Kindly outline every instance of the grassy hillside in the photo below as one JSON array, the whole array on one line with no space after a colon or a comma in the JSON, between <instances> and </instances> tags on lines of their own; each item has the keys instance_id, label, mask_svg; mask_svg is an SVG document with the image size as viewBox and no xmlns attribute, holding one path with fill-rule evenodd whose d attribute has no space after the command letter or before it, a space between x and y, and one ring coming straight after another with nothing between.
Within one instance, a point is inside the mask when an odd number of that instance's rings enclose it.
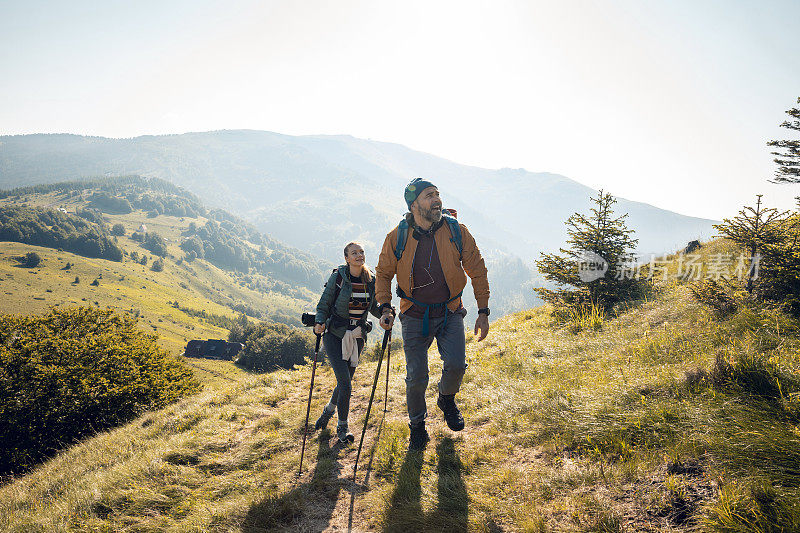
<instances>
[{"instance_id":1,"label":"grassy hillside","mask_svg":"<svg viewBox=\"0 0 800 533\"><path fill-rule=\"evenodd\" d=\"M258 314L259 318L290 322L296 322L301 312L313 304L315 296L309 288L254 272L247 273L224 270L203 259L185 260L186 252L179 246L191 224L200 227L209 220L206 216L186 217L147 214L140 209L124 214L103 213L104 225L123 224L126 234L117 238L117 245L123 249L125 256L122 262L84 257L65 251L14 242L0 242L0 289L4 297L0 302L0 313L40 313L52 306L89 305L113 308L139 317L139 324L159 334L161 344L174 353L179 353L191 338L221 338L228 335L223 320L236 318L236 309ZM29 192L0 199L0 206L17 205L65 209L70 214L85 208L94 189L90 187L75 195L66 195L61 191ZM167 248L163 271L158 272L151 269L156 256L130 237L142 223L165 239ZM15 258L35 251L43 259L36 268L23 268ZM147 265L143 265L131 259L133 253L148 257ZM217 318L195 316L202 311Z\"/></svg>"},{"instance_id":2,"label":"grassy hillside","mask_svg":"<svg viewBox=\"0 0 800 533\"><path fill-rule=\"evenodd\" d=\"M639 303L598 329L573 333L571 327L554 327L545 307L519 313L494 322L487 341L467 343L469 366L459 398L468 424L461 434L448 431L435 405L435 385L441 364L431 351L431 384L428 394L430 443L424 453L407 453L403 356L393 352L387 414L383 415L383 384L379 389L356 483L351 480L356 446L339 446L328 430L310 437L303 476L296 478L310 368L248 376L221 362L213 362L214 380L203 393L76 446L26 476L0 488L0 529L11 531L312 531L340 529L402 531L800 531L799 323L774 310L746 307L722 320L692 300L684 283L663 283L652 300ZM354 433L360 430L376 362L365 362L357 371L351 417ZM327 365L318 370L311 419L318 414L336 382ZM702 249L705 258L731 249L719 241Z\"/></svg>"}]
</instances>

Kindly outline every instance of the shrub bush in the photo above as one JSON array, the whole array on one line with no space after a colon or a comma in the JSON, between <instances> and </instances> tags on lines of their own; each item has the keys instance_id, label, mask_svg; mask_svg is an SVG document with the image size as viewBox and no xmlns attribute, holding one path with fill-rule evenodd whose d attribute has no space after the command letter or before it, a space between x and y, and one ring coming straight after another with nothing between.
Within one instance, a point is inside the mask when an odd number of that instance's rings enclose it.
<instances>
[{"instance_id":1,"label":"shrub bush","mask_svg":"<svg viewBox=\"0 0 800 533\"><path fill-rule=\"evenodd\" d=\"M283 324L253 323L249 322L245 325L237 324L231 328L228 339L229 342L239 342L244 344L244 348L240 351L235 363L242 368L253 371L269 371L280 367L289 368L296 364L304 364L306 357L313 354L314 344L314 336L310 333Z\"/></svg>"},{"instance_id":2,"label":"shrub bush","mask_svg":"<svg viewBox=\"0 0 800 533\"><path fill-rule=\"evenodd\" d=\"M112 235L119 236L124 236L125 234L125 228L123 224L119 223L115 224L114 224L111 231Z\"/></svg>"},{"instance_id":3,"label":"shrub bush","mask_svg":"<svg viewBox=\"0 0 800 533\"><path fill-rule=\"evenodd\" d=\"M156 337L143 332L137 327L135 319L106 310L79 307L61 310L55 309L43 316L0 315L0 473L21 472L67 445L95 432L127 422L146 410L160 408L200 388L189 367L171 356L156 344Z\"/></svg>"},{"instance_id":4,"label":"shrub bush","mask_svg":"<svg viewBox=\"0 0 800 533\"><path fill-rule=\"evenodd\" d=\"M41 262L41 258L38 253L34 252L27 252L26 255L19 258L20 263L24 266L28 268L33 268L38 266Z\"/></svg>"},{"instance_id":5,"label":"shrub bush","mask_svg":"<svg viewBox=\"0 0 800 533\"><path fill-rule=\"evenodd\" d=\"M145 235L142 246L158 256L163 257L167 256L167 246L165 240L158 233L150 232Z\"/></svg>"}]
</instances>

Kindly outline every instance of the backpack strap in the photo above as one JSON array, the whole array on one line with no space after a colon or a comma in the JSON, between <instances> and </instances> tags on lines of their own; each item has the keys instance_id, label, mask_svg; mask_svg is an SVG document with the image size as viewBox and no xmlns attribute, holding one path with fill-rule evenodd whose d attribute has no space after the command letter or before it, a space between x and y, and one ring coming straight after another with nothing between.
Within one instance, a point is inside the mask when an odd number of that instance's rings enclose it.
<instances>
[{"instance_id":1,"label":"backpack strap","mask_svg":"<svg viewBox=\"0 0 800 533\"><path fill-rule=\"evenodd\" d=\"M332 309L335 308L336 302L340 293L341 289L343 285L343 279L341 275L338 270L339 269L334 269L334 272L336 272L337 276L335 284L335 290L333 299L331 305Z\"/></svg>"},{"instance_id":2,"label":"backpack strap","mask_svg":"<svg viewBox=\"0 0 800 533\"><path fill-rule=\"evenodd\" d=\"M451 240L456 246L459 253L459 259L462 260L463 246L462 235L459 224L456 218L444 212L442 216L448 225L451 233ZM408 237L409 224L405 218L398 224L398 229L397 244L394 253L398 261L401 259Z\"/></svg>"},{"instance_id":3,"label":"backpack strap","mask_svg":"<svg viewBox=\"0 0 800 533\"><path fill-rule=\"evenodd\" d=\"M462 235L459 224L456 218L448 214L444 213L442 215L445 220L450 228L451 236L451 241L455 243L456 246L459 253L459 259L462 260L463 244L462 239Z\"/></svg>"},{"instance_id":4,"label":"backpack strap","mask_svg":"<svg viewBox=\"0 0 800 533\"><path fill-rule=\"evenodd\" d=\"M333 269L332 274L335 273L336 277L334 293L330 308L333 309L335 308L335 305L343 285L343 279L342 277L337 268L337 269ZM324 286L327 287L327 281Z\"/></svg>"},{"instance_id":5,"label":"backpack strap","mask_svg":"<svg viewBox=\"0 0 800 533\"><path fill-rule=\"evenodd\" d=\"M398 262L401 258L407 241L409 226L407 221L404 217L398 225L398 229L397 244L394 253Z\"/></svg>"}]
</instances>

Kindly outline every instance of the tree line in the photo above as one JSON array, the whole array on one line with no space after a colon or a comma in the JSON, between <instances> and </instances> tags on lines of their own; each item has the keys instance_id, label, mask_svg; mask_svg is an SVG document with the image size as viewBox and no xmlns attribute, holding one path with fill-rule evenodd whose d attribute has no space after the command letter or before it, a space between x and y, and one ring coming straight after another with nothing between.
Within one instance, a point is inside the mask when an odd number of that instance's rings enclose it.
<instances>
[{"instance_id":1,"label":"tree line","mask_svg":"<svg viewBox=\"0 0 800 533\"><path fill-rule=\"evenodd\" d=\"M293 292L299 286L316 290L329 267L311 255L289 247L265 235L256 228L228 212L220 209L207 209L196 196L175 185L163 180L132 175L112 178L98 178L32 186L0 192L0 198L22 198L31 194L61 193L66 199L77 196L82 198L88 190L87 207L77 210L79 216L105 229L105 223L102 213L125 214L138 210L145 211L148 216L167 215L192 218L203 217L209 219L200 227L192 221L181 245L189 261L197 258L204 259L222 269L243 274L260 274L269 279L258 283L253 280L251 288ZM162 258L167 255L166 242L159 236L149 231L146 235L135 233L130 237L141 242L144 247ZM118 228L116 233L124 233L124 228Z\"/></svg>"},{"instance_id":2,"label":"tree line","mask_svg":"<svg viewBox=\"0 0 800 533\"><path fill-rule=\"evenodd\" d=\"M55 210L23 206L0 207L0 241L12 241L39 246L62 249L82 256L119 261L123 260L123 250L115 244L103 225L96 224L80 217Z\"/></svg>"},{"instance_id":3,"label":"tree line","mask_svg":"<svg viewBox=\"0 0 800 533\"><path fill-rule=\"evenodd\" d=\"M320 265L319 261L310 256L290 250L283 246L279 249L270 248L271 243L261 234L249 234L247 227L230 220L209 220L202 226L190 225L180 246L186 253L187 260L204 259L220 268L246 274L252 271L264 275L279 277L283 280L316 290L327 269L327 265Z\"/></svg>"}]
</instances>

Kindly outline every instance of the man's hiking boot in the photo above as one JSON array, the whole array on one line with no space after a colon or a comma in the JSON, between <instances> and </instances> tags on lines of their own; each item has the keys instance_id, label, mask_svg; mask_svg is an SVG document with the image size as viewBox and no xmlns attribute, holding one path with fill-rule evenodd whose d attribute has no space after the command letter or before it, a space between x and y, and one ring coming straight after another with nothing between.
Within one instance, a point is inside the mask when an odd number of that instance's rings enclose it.
<instances>
[{"instance_id":1,"label":"man's hiking boot","mask_svg":"<svg viewBox=\"0 0 800 533\"><path fill-rule=\"evenodd\" d=\"M333 415L335 411L335 409L331 411L327 410L327 404L322 413L315 423L314 430L320 430L325 428Z\"/></svg>"},{"instance_id":2,"label":"man's hiking boot","mask_svg":"<svg viewBox=\"0 0 800 533\"><path fill-rule=\"evenodd\" d=\"M430 439L423 422L423 424L419 426L410 426L410 432L409 451L423 451Z\"/></svg>"},{"instance_id":3,"label":"man's hiking boot","mask_svg":"<svg viewBox=\"0 0 800 533\"><path fill-rule=\"evenodd\" d=\"M465 425L464 419L454 400L455 394L449 395L445 395L439 394L437 402L438 407L443 411L445 420L449 428L453 431L460 431L464 429Z\"/></svg>"},{"instance_id":4,"label":"man's hiking boot","mask_svg":"<svg viewBox=\"0 0 800 533\"><path fill-rule=\"evenodd\" d=\"M337 425L337 436L340 443L345 444L354 442L354 435L348 431L348 425L347 421L340 421Z\"/></svg>"}]
</instances>

